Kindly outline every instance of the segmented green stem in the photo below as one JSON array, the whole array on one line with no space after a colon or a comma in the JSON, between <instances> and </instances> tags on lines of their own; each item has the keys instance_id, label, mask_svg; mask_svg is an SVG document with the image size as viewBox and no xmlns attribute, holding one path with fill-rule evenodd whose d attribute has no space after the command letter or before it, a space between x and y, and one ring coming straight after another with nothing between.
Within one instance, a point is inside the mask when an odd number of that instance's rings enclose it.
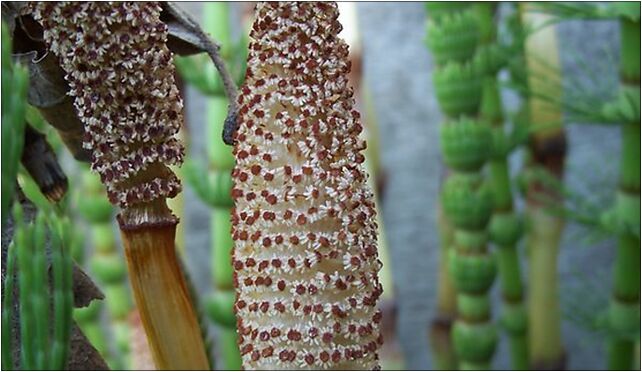
<instances>
[{"instance_id":1,"label":"segmented green stem","mask_svg":"<svg viewBox=\"0 0 642 372\"><path fill-rule=\"evenodd\" d=\"M11 316L13 289L14 285L12 276L16 263L17 268L20 327L20 368L24 370L60 370L65 368L69 347L73 300L72 283L72 263L69 253L64 252L68 245L71 230L69 221L39 212L32 224L24 224L22 207L16 203L13 213L15 223L14 238L8 253L8 280L6 284L3 305L3 367L14 367L11 352ZM49 281L45 248L47 229L51 238L51 267L53 272L51 286ZM53 318L49 313L53 309Z\"/></svg>"},{"instance_id":2,"label":"segmented green stem","mask_svg":"<svg viewBox=\"0 0 642 372\"><path fill-rule=\"evenodd\" d=\"M103 355L108 355L110 360L110 367L117 369L122 369L129 365L129 332L128 317L133 307L132 300L127 283L127 266L118 251L114 236L112 221L114 209L108 200L104 189L98 177L87 169L82 176L82 185L79 203L79 210L85 219L89 222L92 236L93 254L89 263L92 273L105 294L104 304L109 315L112 334L116 344L117 355L109 355L108 348L104 331L99 323L99 319L103 306L101 302L92 302L86 309L76 309L78 313L88 313L80 316L88 320L80 323L81 327L92 343Z\"/></svg>"},{"instance_id":3,"label":"segmented green stem","mask_svg":"<svg viewBox=\"0 0 642 372\"><path fill-rule=\"evenodd\" d=\"M219 342L222 359L222 368L228 370L241 370L241 358L237 340L236 322L233 311L234 298L233 279L233 269L231 263L231 252L233 245L231 234L231 208L233 204L230 195L232 186L231 173L235 163L231 148L222 141L223 125L227 115L229 102L225 94L221 78L216 73L213 66L208 65L200 69L187 59L177 60L177 65L183 77L202 92L208 95L206 136L207 140L207 151L210 171L208 179L202 179L203 171L190 165L184 168L188 181L200 197L212 207L211 222L211 254L214 291L206 300L207 313L212 321L220 327ZM229 13L229 5L224 3L205 3L203 18L204 29L222 45L221 55L229 64L240 50L232 47L230 32Z\"/></svg>"},{"instance_id":4,"label":"segmented green stem","mask_svg":"<svg viewBox=\"0 0 642 372\"><path fill-rule=\"evenodd\" d=\"M633 369L636 337L639 342L640 313L640 236L633 233L632 228L640 225L640 121L623 123L622 132L622 154L620 168L620 186L615 206L619 221L622 225L618 240L614 271L613 293L609 313L609 323L611 335L608 345L608 369L623 370ZM622 17L620 21L621 39L621 65L620 70L622 87L629 87L640 90L640 20L634 21Z\"/></svg>"},{"instance_id":5,"label":"segmented green stem","mask_svg":"<svg viewBox=\"0 0 642 372\"><path fill-rule=\"evenodd\" d=\"M91 344L105 359L110 366L112 363L112 358L108 350L108 344L106 334L100 322L101 315L104 305L104 301L92 301L88 306L80 308L74 308L73 317ZM86 193L87 190L82 190L82 192L78 192L78 197L82 199L78 204L81 215L87 215L87 210L91 211L96 208L96 204L90 193ZM82 239L84 244L84 238L78 235L75 239L74 249L70 252L76 262L84 267L86 264L86 259L84 249L84 245L77 240Z\"/></svg>"},{"instance_id":6,"label":"segmented green stem","mask_svg":"<svg viewBox=\"0 0 642 372\"><path fill-rule=\"evenodd\" d=\"M445 164L453 171L444 184L441 200L445 216L454 228L453 245L448 255L450 272L457 294L457 319L452 329L452 337L460 369L489 369L497 340L496 330L491 321L488 292L494 280L496 269L495 258L488 252L486 230L491 214L491 196L483 180L482 169L490 154L491 138L488 126L481 121L476 120L479 111L482 88L482 70L473 62L482 29L476 21L474 11L453 5L448 9L441 9L433 14L429 14L433 6L429 4L428 44L438 65L434 71L433 80L438 101L447 118L441 127L440 141Z\"/></svg>"},{"instance_id":7,"label":"segmented green stem","mask_svg":"<svg viewBox=\"0 0 642 372\"><path fill-rule=\"evenodd\" d=\"M17 229L15 233L14 238L18 247L19 285L19 299L20 303L19 310L20 316L21 364L21 368L28 369L36 369L36 360L35 327L37 322L29 295L32 291L33 287L33 275L31 262L33 251L32 233L32 228L16 221ZM19 217L17 212L15 217Z\"/></svg>"},{"instance_id":8,"label":"segmented green stem","mask_svg":"<svg viewBox=\"0 0 642 372\"><path fill-rule=\"evenodd\" d=\"M233 243L231 236L231 210L232 202L226 198L213 205L212 214L212 233L213 237L211 246L213 279L216 293L208 299L210 307L215 303L224 317L231 320L234 316L233 307L233 271L230 257L232 253ZM231 147L225 145L221 137L229 103L226 96L223 92L209 97L207 134L209 139L208 154L210 166L215 176L230 182L220 182L213 186L221 189L212 191L216 194L229 196L232 188L231 173L234 163ZM205 7L204 19L205 29L223 45L222 54L228 64L232 53L231 42L228 4L220 3L207 3ZM216 317L211 317L221 328L220 349L223 363L222 368L232 370L241 370L241 358L237 338L236 323L222 321ZM217 74L217 80L221 80Z\"/></svg>"},{"instance_id":9,"label":"segmented green stem","mask_svg":"<svg viewBox=\"0 0 642 372\"><path fill-rule=\"evenodd\" d=\"M14 278L16 262L16 252L15 243L12 242L8 247L7 256L6 277L4 283L4 290L2 302L2 326L1 335L2 339L1 344L2 348L1 352L2 362L2 370L14 370L14 364L11 343L13 338L12 325L12 320L14 307L13 300L13 294L15 286L14 282Z\"/></svg>"},{"instance_id":10,"label":"segmented green stem","mask_svg":"<svg viewBox=\"0 0 642 372\"><path fill-rule=\"evenodd\" d=\"M434 362L434 367L439 370L453 370L457 368L457 360L454 349L452 344L451 335L452 324L457 316L456 293L452 279L448 271L448 259L453 242L454 236L453 228L444 215L442 210L441 203L439 203L439 210L437 218L438 223L440 246L438 283L437 294L437 315L433 320L431 325L430 336L431 347L433 351Z\"/></svg>"},{"instance_id":11,"label":"segmented green stem","mask_svg":"<svg viewBox=\"0 0 642 372\"><path fill-rule=\"evenodd\" d=\"M497 82L497 71L491 68L483 83L480 116L485 122L491 126L493 133L493 152L489 161L490 181L493 191L494 209L490 227L490 234L491 240L498 249L497 253L499 281L502 289L503 305L502 324L509 336L509 342L512 367L517 370L528 369L527 325L520 265L517 247L521 234L519 220L513 209L513 199L510 181L510 176L507 160L509 153L505 145L507 141L503 125L504 118L501 98ZM494 12L495 4L489 3L477 3L476 9L481 31L481 46L490 47L496 42L497 26L494 21Z\"/></svg>"},{"instance_id":12,"label":"segmented green stem","mask_svg":"<svg viewBox=\"0 0 642 372\"><path fill-rule=\"evenodd\" d=\"M537 200L544 196L562 203L562 197L558 191L534 180L527 185L527 196L526 211L527 225L525 241L529 254L529 277L528 308L529 350L531 367L535 369L565 369L565 353L562 341L559 301L559 288L557 268L559 248L564 227L564 219L550 211L548 207ZM528 97L528 123L531 134L529 144L529 159L526 163L526 168L544 171L562 182L566 152L566 139L562 119L560 90L552 90L560 80L560 66L555 29L551 26L540 29L526 38L524 46ZM526 4L520 4L521 22L525 27L538 28L550 19L547 15L531 12ZM549 101L538 98L544 95L555 98Z\"/></svg>"},{"instance_id":13,"label":"segmented green stem","mask_svg":"<svg viewBox=\"0 0 642 372\"><path fill-rule=\"evenodd\" d=\"M25 115L29 74L26 68L12 63L11 54L11 41L7 25L3 21L2 26L2 59L1 66L2 70L1 89L2 93L1 112L2 119L1 130L2 145L1 150L1 183L2 187L1 200L1 222L3 226L10 208L17 177L18 169L24 143Z\"/></svg>"},{"instance_id":14,"label":"segmented green stem","mask_svg":"<svg viewBox=\"0 0 642 372\"><path fill-rule=\"evenodd\" d=\"M68 252L69 243L71 239L72 228L69 219L66 218L62 219L53 219L52 227L56 230L52 235L52 264L54 283L52 296L54 300L54 328L53 337L51 342L52 356L51 366L46 369L63 369L66 365L69 349L70 334L72 323L73 299L72 284L72 266L73 264L70 252Z\"/></svg>"}]
</instances>

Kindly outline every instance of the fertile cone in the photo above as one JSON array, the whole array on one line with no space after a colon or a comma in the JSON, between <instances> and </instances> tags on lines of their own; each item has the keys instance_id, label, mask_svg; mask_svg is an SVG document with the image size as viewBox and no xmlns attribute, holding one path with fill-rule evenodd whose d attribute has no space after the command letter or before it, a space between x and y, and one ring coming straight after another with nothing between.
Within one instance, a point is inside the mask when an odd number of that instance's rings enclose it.
<instances>
[{"instance_id":1,"label":"fertile cone","mask_svg":"<svg viewBox=\"0 0 642 372\"><path fill-rule=\"evenodd\" d=\"M382 341L378 326L382 316L376 306L382 291L377 274L382 264L377 258L375 210L372 193L367 185L362 152L366 144L358 137L362 129L347 80L349 69L348 46L336 36L341 28L335 3L263 3L258 5L252 31L247 75L238 100L240 105L239 128L235 136L234 201L233 224L235 284L237 295L235 306L244 369L379 369L377 350Z\"/></svg>"},{"instance_id":2,"label":"fertile cone","mask_svg":"<svg viewBox=\"0 0 642 372\"><path fill-rule=\"evenodd\" d=\"M161 3L105 2L34 2L32 15L43 25L45 41L59 59L70 87L69 95L74 98L74 105L86 131L82 146L92 150L92 170L98 172L107 189L110 201L124 209L125 216L132 208L156 214L160 210L165 214L164 199L175 196L181 189L180 181L167 165L182 164L184 149L174 136L181 126L183 105L174 78L174 68L171 53L166 45L169 27L160 20ZM136 224L149 217L146 212L136 220L127 222Z\"/></svg>"}]
</instances>

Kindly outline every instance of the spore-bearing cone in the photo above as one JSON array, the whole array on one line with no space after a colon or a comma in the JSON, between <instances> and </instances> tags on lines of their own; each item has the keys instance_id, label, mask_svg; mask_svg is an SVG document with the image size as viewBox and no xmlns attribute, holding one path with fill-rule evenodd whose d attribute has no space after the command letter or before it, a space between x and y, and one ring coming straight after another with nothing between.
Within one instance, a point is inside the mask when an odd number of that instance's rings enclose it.
<instances>
[{"instance_id":1,"label":"spore-bearing cone","mask_svg":"<svg viewBox=\"0 0 642 372\"><path fill-rule=\"evenodd\" d=\"M337 37L340 27L336 5L331 3L261 3L257 7L251 38L247 76L239 98L239 127L236 137L233 197L236 205L231 219L233 224L235 284L237 299L235 305L239 335L239 343L245 369L379 369L377 349L382 342L379 324L382 316L376 305L382 292L377 273L381 264L377 257L377 226L372 192L367 185L362 152L366 145L358 136L362 129L347 80L349 69L347 45Z\"/></svg>"},{"instance_id":2,"label":"spore-bearing cone","mask_svg":"<svg viewBox=\"0 0 642 372\"><path fill-rule=\"evenodd\" d=\"M167 166L182 164L185 150L179 140L174 137L181 125L183 104L175 82L171 51L167 48L168 26L160 20L160 3L60 2L51 3L33 2L33 16L43 27L43 37L51 51L58 57L70 89L67 94L72 97L75 111L84 126L83 147L91 150L92 170L98 173L105 186L110 201L124 209L162 199L175 197L181 190L180 180Z\"/></svg>"},{"instance_id":3,"label":"spore-bearing cone","mask_svg":"<svg viewBox=\"0 0 642 372\"><path fill-rule=\"evenodd\" d=\"M170 222L163 224L149 224L133 227L121 227L121 234L125 247L125 253L134 295L157 368L165 370L195 370L207 368L209 364L202 339L200 335L200 329L195 312L192 306L184 277L177 262L174 243L177 222Z\"/></svg>"}]
</instances>

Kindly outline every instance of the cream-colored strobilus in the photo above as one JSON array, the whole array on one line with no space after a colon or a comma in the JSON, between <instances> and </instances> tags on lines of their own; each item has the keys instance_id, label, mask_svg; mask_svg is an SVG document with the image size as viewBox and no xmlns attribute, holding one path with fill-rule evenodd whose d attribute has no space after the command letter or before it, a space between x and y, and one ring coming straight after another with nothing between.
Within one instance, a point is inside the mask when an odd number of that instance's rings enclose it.
<instances>
[{"instance_id":1,"label":"cream-colored strobilus","mask_svg":"<svg viewBox=\"0 0 642 372\"><path fill-rule=\"evenodd\" d=\"M84 147L92 151L92 169L98 173L106 187L110 201L122 208L118 218L123 239L133 291L157 368L163 369L209 369L208 362L200 330L184 279L175 255L174 238L178 220L167 207L166 199L176 196L181 188L180 181L168 166L182 164L184 149L175 136L182 122L182 101L175 83L171 52L167 47L168 26L160 21L161 4L150 2L55 2L35 2L31 4L32 15L43 27L45 41L58 58L65 72L78 116L85 126Z\"/></svg>"},{"instance_id":2,"label":"cream-colored strobilus","mask_svg":"<svg viewBox=\"0 0 642 372\"><path fill-rule=\"evenodd\" d=\"M233 261L237 299L235 305L240 346L244 369L380 369L377 350L383 341L379 329L381 314L377 307L382 288L377 277L381 264L377 257L377 243L374 201L363 165L365 144L358 136L362 129L347 80L349 70L348 47L337 35L341 28L336 4L316 2L294 3L262 3L258 5L252 30L247 75L239 97L239 126L235 135L236 166L233 171L235 209L232 216L234 246Z\"/></svg>"}]
</instances>

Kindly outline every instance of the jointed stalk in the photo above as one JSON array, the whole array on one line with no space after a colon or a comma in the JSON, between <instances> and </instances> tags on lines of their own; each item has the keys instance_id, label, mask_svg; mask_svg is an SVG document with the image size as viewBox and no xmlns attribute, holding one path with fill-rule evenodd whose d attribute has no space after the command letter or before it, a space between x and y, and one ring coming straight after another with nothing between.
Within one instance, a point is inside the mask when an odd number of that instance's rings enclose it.
<instances>
[{"instance_id":1,"label":"jointed stalk","mask_svg":"<svg viewBox=\"0 0 642 372\"><path fill-rule=\"evenodd\" d=\"M168 28L160 19L161 6L157 3L63 3L37 3L34 7L34 18L44 27L44 38L50 48L60 59L78 115L85 126L84 146L92 151L92 169L98 172L107 189L109 200L122 208L118 216L133 291L157 366L162 369L208 369L209 365L196 316L175 253L175 231L178 221L166 204L166 199L177 195L181 188L179 180L167 166L182 163L184 149L174 137L182 124L182 103L174 79L172 56L166 44Z\"/></svg>"},{"instance_id":2,"label":"jointed stalk","mask_svg":"<svg viewBox=\"0 0 642 372\"><path fill-rule=\"evenodd\" d=\"M214 292L207 299L208 314L214 323L219 326L219 336L217 344L222 352L222 368L228 370L241 370L241 359L238 345L235 318L233 310L234 295L233 284L233 270L231 262L233 243L231 235L231 209L233 205L230 195L232 187L231 173L234 166L234 159L231 148L225 144L221 135L227 114L229 103L224 91L224 80L211 69L202 70L197 73L186 58L177 62L180 72L186 77L188 82L195 84L208 95L207 117L208 119L206 131L209 166L209 176L206 180L202 179L203 170L192 167L186 169L188 179L199 195L212 207L211 224L211 256ZM205 30L221 43L221 53L226 62L231 63L234 51L230 34L229 7L226 3L205 3L203 20Z\"/></svg>"},{"instance_id":3,"label":"jointed stalk","mask_svg":"<svg viewBox=\"0 0 642 372\"><path fill-rule=\"evenodd\" d=\"M132 309L131 299L127 283L127 267L118 253L112 227L113 207L109 202L98 177L92 174L86 169L82 175L82 187L80 191L81 196L78 204L78 208L90 225L93 254L89 263L92 272L105 294L105 300L103 301L107 308L113 335L116 345L117 353L109 365L115 369L124 368L130 364L126 361L129 356L129 334L128 317ZM98 306L99 302L92 302L87 311L99 312L90 308ZM101 333L105 332L100 328Z\"/></svg>"},{"instance_id":4,"label":"jointed stalk","mask_svg":"<svg viewBox=\"0 0 642 372\"><path fill-rule=\"evenodd\" d=\"M443 209L440 202L439 206L437 219L440 242L438 282L437 295L437 315L432 321L430 333L430 340L434 359L435 368L441 370L452 370L457 368L457 361L451 338L452 325L457 317L456 292L451 276L448 269L448 262L450 253L454 238L454 232L452 226L444 215Z\"/></svg>"},{"instance_id":5,"label":"jointed stalk","mask_svg":"<svg viewBox=\"0 0 642 372\"><path fill-rule=\"evenodd\" d=\"M507 159L510 151L505 145L507 141L503 125L504 118L500 93L497 81L497 70L501 65L488 67L487 76L483 82L480 116L492 128L494 141L493 151L489 161L489 179L493 192L494 211L489 229L491 241L497 248L498 271L504 305L502 311L502 326L508 332L512 366L514 370L528 369L527 320L520 264L517 248L521 233L519 220L513 209L513 200L510 177ZM475 5L481 32L481 48L492 48L496 42L497 25L494 20L495 3L480 3Z\"/></svg>"},{"instance_id":6,"label":"jointed stalk","mask_svg":"<svg viewBox=\"0 0 642 372\"><path fill-rule=\"evenodd\" d=\"M23 219L22 207L17 202L14 206L14 236L8 252L9 269L3 301L3 368L16 369L11 342L19 337L10 335L13 328L11 314L15 308L12 303L15 286L18 292L18 303L20 351L20 361L19 368L23 370L60 370L65 368L70 345L70 335L73 300L72 285L72 264L69 249L71 226L68 220L59 219L52 215L46 216L42 211L37 214L34 222L27 224ZM46 241L47 233L50 237L51 255L51 265L47 265ZM47 275L51 267L51 278Z\"/></svg>"},{"instance_id":7,"label":"jointed stalk","mask_svg":"<svg viewBox=\"0 0 642 372\"><path fill-rule=\"evenodd\" d=\"M216 310L225 312L214 319L221 327L219 342L223 359L223 369L230 370L241 370L241 358L238 343L238 336L234 322L220 321L224 319L234 320L233 301L234 296L233 285L233 272L231 260L233 245L231 234L231 211L232 203L229 197L232 188L231 175L234 164L231 148L224 143L221 136L229 104L227 97L222 93L212 97L208 109L208 153L215 179L224 180L211 186L220 190L211 190L214 194L226 196L213 205L212 218L212 267L215 285L218 293L209 299L210 309L212 302L217 302ZM230 62L232 50L231 43L228 5L223 3L209 3L205 5L204 21L207 31L223 45L223 55Z\"/></svg>"},{"instance_id":8,"label":"jointed stalk","mask_svg":"<svg viewBox=\"0 0 642 372\"><path fill-rule=\"evenodd\" d=\"M442 208L448 221L453 227L453 245L449 253L449 264L450 274L457 292L457 319L452 329L452 338L460 369L490 369L498 335L491 320L488 292L492 285L496 274L495 258L488 252L487 245L488 235L486 230L492 213L492 197L483 177L482 169L490 154L492 137L488 126L482 120L477 120L482 93L483 71L473 60L479 39L479 24L473 11L453 4L429 4L428 43L437 66L432 74L438 101L447 118L441 126L440 143L445 163L452 171L445 183L441 195Z\"/></svg>"},{"instance_id":9,"label":"jointed stalk","mask_svg":"<svg viewBox=\"0 0 642 372\"><path fill-rule=\"evenodd\" d=\"M526 209L527 227L526 244L529 254L529 284L528 301L530 362L533 369L563 369L565 365L565 355L561 334L561 324L558 281L558 254L565 220L552 212L538 200L544 195L552 199L562 201L558 191L544 186L538 182L533 182L528 187ZM528 74L528 91L533 92L528 99L528 120L532 133L530 144L530 162L526 166L544 170L561 181L563 177L566 142L562 121L562 115L560 105L549 102L538 97L543 94L559 98L559 92L552 91L550 87L559 82L559 61L555 28L548 26L527 37L525 45L525 55ZM546 15L528 12L528 8L521 3L522 23L529 27L537 27L549 19Z\"/></svg>"},{"instance_id":10,"label":"jointed stalk","mask_svg":"<svg viewBox=\"0 0 642 372\"><path fill-rule=\"evenodd\" d=\"M622 142L619 189L615 206L619 221L622 225L618 240L614 271L613 293L609 313L609 324L611 332L608 347L608 368L616 370L633 369L636 337L639 343L640 317L640 236L632 231L640 225L640 121L622 123ZM620 70L622 89L640 89L640 21L639 16L636 21L624 18L620 19L621 45L621 63Z\"/></svg>"},{"instance_id":11,"label":"jointed stalk","mask_svg":"<svg viewBox=\"0 0 642 372\"><path fill-rule=\"evenodd\" d=\"M2 145L1 150L2 171L1 184L2 188L1 199L1 219L0 223L4 226L11 204L16 183L16 179L24 145L24 139L27 89L29 85L29 75L26 68L18 64L13 64L11 59L12 43L7 25L2 21L2 81L1 86L2 92L1 113L2 117L1 130Z\"/></svg>"}]
</instances>

